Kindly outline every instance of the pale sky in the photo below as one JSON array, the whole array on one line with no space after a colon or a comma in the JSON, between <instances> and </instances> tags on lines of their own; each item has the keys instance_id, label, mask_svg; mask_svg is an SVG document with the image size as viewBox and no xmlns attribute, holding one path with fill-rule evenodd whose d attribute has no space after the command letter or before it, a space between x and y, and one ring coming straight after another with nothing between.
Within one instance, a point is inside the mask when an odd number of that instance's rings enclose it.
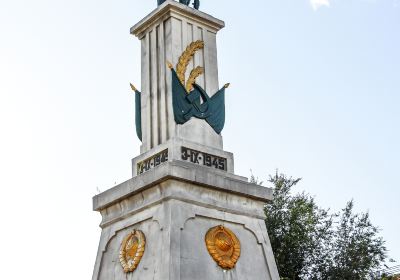
<instances>
[{"instance_id":1,"label":"pale sky","mask_svg":"<svg viewBox=\"0 0 400 280\"><path fill-rule=\"evenodd\" d=\"M253 1L201 0L201 10L225 21L227 26L218 35L220 85L231 82L226 98L227 120L223 133L225 149L235 153L236 174L249 176L251 170L264 180L277 169L290 176L304 178L296 191L305 191L313 195L321 206L338 211L353 197L357 211L369 211L374 224L380 227L391 257L400 261L399 218L400 131L400 6L398 0L257 0ZM155 8L157 1L133 0L108 1L102 0L0 0L0 149L1 223L0 279L33 279L50 280L91 279L100 233L100 214L91 210L91 196L131 178L130 159L138 155L140 144L135 135L134 120L134 98L129 87L130 81L140 87L140 45L138 40L129 34L129 28Z\"/></svg>"}]
</instances>

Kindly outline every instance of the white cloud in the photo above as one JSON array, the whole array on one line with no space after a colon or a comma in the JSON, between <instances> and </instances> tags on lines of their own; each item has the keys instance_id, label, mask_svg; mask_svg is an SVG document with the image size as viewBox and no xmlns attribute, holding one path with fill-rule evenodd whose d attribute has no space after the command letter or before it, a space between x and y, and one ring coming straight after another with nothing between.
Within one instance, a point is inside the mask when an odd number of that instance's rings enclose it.
<instances>
[{"instance_id":1,"label":"white cloud","mask_svg":"<svg viewBox=\"0 0 400 280\"><path fill-rule=\"evenodd\" d=\"M313 9L316 10L321 7L324 6L329 7L330 5L330 0L310 0L310 3Z\"/></svg>"}]
</instances>

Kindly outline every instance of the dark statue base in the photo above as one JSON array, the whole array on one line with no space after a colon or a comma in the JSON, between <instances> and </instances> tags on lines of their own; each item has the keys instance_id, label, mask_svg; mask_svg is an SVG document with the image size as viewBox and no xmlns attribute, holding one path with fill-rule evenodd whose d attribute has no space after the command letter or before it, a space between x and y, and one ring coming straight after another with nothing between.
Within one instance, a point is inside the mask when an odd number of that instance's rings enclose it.
<instances>
[{"instance_id":1,"label":"dark statue base","mask_svg":"<svg viewBox=\"0 0 400 280\"><path fill-rule=\"evenodd\" d=\"M199 9L200 5L200 0L194 0L193 5L193 6L195 9ZM179 0L179 2L185 5L189 6L189 5L191 1L192 0ZM157 0L158 5L159 5L163 4L166 0Z\"/></svg>"}]
</instances>

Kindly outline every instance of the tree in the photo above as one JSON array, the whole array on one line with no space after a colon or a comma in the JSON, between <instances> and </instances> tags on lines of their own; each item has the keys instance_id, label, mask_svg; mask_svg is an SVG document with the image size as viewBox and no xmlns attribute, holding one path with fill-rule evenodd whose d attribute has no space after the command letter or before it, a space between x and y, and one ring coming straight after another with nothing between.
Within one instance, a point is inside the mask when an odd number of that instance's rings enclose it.
<instances>
[{"instance_id":1,"label":"tree","mask_svg":"<svg viewBox=\"0 0 400 280\"><path fill-rule=\"evenodd\" d=\"M280 275L284 279L352 280L367 279L379 268L386 258L386 250L383 239L378 236L379 230L370 221L368 213L357 214L353 213L354 204L351 200L339 214L330 214L330 211L319 207L310 195L303 193L292 195L291 190L302 180L285 177L285 175L276 173L274 176L270 176L269 182L274 185L274 202L265 206L266 224ZM252 175L251 179L252 183L261 183Z\"/></svg>"},{"instance_id":2,"label":"tree","mask_svg":"<svg viewBox=\"0 0 400 280\"><path fill-rule=\"evenodd\" d=\"M266 223L270 236L271 244L273 249L280 274L289 279L309 279L314 267L321 267L318 263L325 259L323 256L326 253L321 245L328 241L333 233L331 229L332 223L332 216L325 210L317 206L313 198L303 192L293 196L289 195L291 190L301 179L288 178L284 175L275 174L275 176L271 176L269 181L275 186L273 203L266 205Z\"/></svg>"},{"instance_id":3,"label":"tree","mask_svg":"<svg viewBox=\"0 0 400 280\"><path fill-rule=\"evenodd\" d=\"M383 239L377 236L379 232L378 228L372 225L368 213L357 214L353 214L354 202L350 201L342 211L340 216L340 220L335 229L334 241L332 249L333 261L329 273L332 279L347 279L362 280L366 279L377 270L386 259L386 250Z\"/></svg>"},{"instance_id":4,"label":"tree","mask_svg":"<svg viewBox=\"0 0 400 280\"><path fill-rule=\"evenodd\" d=\"M387 276L383 275L381 279L382 280L400 280L400 275Z\"/></svg>"}]
</instances>

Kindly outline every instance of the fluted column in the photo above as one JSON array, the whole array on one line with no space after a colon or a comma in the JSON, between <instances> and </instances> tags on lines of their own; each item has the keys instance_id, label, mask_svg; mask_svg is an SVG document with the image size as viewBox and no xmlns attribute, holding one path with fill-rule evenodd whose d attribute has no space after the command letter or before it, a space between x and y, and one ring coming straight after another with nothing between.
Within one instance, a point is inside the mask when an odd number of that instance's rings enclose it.
<instances>
[{"instance_id":1,"label":"fluted column","mask_svg":"<svg viewBox=\"0 0 400 280\"><path fill-rule=\"evenodd\" d=\"M186 79L194 67L203 66L206 72L195 81L206 90L208 94L212 95L219 89L216 36L218 31L224 27L224 22L204 13L174 1L166 1L155 10L137 24L131 28L131 32L141 40L142 59L141 63L142 71L141 87L142 95L142 129L143 139L141 153L146 152L174 137L219 149L223 149L222 136L217 134L204 120L193 119L183 125L175 125L172 104L171 73L166 66L167 60L176 65L181 55L189 44L198 40L204 41L204 49L198 50L187 68Z\"/></svg>"}]
</instances>

